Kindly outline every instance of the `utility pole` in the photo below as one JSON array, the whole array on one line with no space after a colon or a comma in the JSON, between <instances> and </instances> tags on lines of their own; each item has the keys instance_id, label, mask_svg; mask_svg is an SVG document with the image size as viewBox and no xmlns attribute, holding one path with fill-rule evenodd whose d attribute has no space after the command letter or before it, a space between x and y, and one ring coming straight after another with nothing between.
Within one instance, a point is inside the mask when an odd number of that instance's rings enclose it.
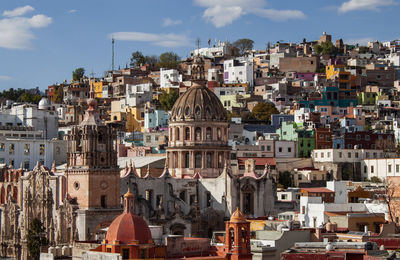
<instances>
[{"instance_id":1,"label":"utility pole","mask_svg":"<svg viewBox=\"0 0 400 260\"><path fill-rule=\"evenodd\" d=\"M112 71L114 71L114 42L115 42L114 38L112 38Z\"/></svg>"}]
</instances>

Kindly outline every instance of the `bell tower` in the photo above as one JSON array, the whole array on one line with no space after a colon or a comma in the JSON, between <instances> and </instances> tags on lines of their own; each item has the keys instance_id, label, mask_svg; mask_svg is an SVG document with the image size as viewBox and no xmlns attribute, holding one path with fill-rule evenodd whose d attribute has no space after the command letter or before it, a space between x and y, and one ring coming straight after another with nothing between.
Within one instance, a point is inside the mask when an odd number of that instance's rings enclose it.
<instances>
[{"instance_id":1,"label":"bell tower","mask_svg":"<svg viewBox=\"0 0 400 260\"><path fill-rule=\"evenodd\" d=\"M235 212L232 215L229 221L226 222L225 249L225 253L231 256L227 259L237 260L241 259L242 260L251 260L252 258L250 243L250 222L247 221L243 213L237 208Z\"/></svg>"},{"instance_id":2,"label":"bell tower","mask_svg":"<svg viewBox=\"0 0 400 260\"><path fill-rule=\"evenodd\" d=\"M67 180L67 193L71 198L75 198L79 207L78 220L77 218L78 225L79 239L92 239L95 232L95 227L101 226L101 222L107 221L110 214L110 221L121 212L120 185L119 168L117 162L117 155L114 142L116 135L111 126L105 125L101 119L96 108L98 102L93 97L93 92L91 92L91 98L87 101L88 107L83 120L79 125L73 126L71 132L68 136L67 161L67 167L65 173Z\"/></svg>"}]
</instances>

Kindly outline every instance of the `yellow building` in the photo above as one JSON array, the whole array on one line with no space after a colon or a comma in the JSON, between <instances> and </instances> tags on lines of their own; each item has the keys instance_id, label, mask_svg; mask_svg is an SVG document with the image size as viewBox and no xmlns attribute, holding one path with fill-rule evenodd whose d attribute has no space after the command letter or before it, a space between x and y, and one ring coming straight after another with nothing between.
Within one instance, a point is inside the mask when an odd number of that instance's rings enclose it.
<instances>
[{"instance_id":1,"label":"yellow building","mask_svg":"<svg viewBox=\"0 0 400 260\"><path fill-rule=\"evenodd\" d=\"M144 114L143 107L126 107L125 112L126 110L126 131L129 132L142 132L144 129Z\"/></svg>"},{"instance_id":2,"label":"yellow building","mask_svg":"<svg viewBox=\"0 0 400 260\"><path fill-rule=\"evenodd\" d=\"M102 98L103 90L103 86L105 85L103 81L100 81L95 79L91 79L90 82L91 89L92 91L93 89L95 98Z\"/></svg>"},{"instance_id":3,"label":"yellow building","mask_svg":"<svg viewBox=\"0 0 400 260\"><path fill-rule=\"evenodd\" d=\"M231 111L232 111L233 108L244 108L245 103L240 103L239 99L245 99L250 97L252 95L248 94L243 94L245 95L224 95L220 96L220 98L221 102L226 110Z\"/></svg>"}]
</instances>

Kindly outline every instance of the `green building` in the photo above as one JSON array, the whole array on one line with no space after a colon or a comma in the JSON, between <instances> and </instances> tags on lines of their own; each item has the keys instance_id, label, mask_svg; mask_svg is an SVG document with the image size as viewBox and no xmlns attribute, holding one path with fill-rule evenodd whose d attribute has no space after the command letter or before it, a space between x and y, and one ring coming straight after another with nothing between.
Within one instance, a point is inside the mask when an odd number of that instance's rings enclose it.
<instances>
[{"instance_id":1,"label":"green building","mask_svg":"<svg viewBox=\"0 0 400 260\"><path fill-rule=\"evenodd\" d=\"M313 149L315 149L315 141L314 130L305 129L302 124L297 124L294 122L282 122L282 126L276 132L279 136L279 140L297 141L297 157L310 157Z\"/></svg>"}]
</instances>

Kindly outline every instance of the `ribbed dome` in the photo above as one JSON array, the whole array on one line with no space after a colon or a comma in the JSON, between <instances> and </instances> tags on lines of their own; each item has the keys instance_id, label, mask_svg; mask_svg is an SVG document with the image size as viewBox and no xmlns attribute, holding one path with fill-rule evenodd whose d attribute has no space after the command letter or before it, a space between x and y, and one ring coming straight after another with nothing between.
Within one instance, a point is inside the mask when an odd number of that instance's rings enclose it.
<instances>
[{"instance_id":1,"label":"ribbed dome","mask_svg":"<svg viewBox=\"0 0 400 260\"><path fill-rule=\"evenodd\" d=\"M191 121L195 120L210 121L226 121L227 119L226 111L218 97L209 89L195 82L193 86L188 89L183 95L181 95L175 103L172 109L171 122L181 121Z\"/></svg>"},{"instance_id":2,"label":"ribbed dome","mask_svg":"<svg viewBox=\"0 0 400 260\"><path fill-rule=\"evenodd\" d=\"M246 222L246 218L244 214L238 209L240 208L237 208L235 212L231 215L230 222L237 223Z\"/></svg>"},{"instance_id":3,"label":"ribbed dome","mask_svg":"<svg viewBox=\"0 0 400 260\"><path fill-rule=\"evenodd\" d=\"M129 213L123 213L114 220L111 224L109 228L106 236L106 240L110 243L116 240L120 241L121 244L129 244L135 241L139 241L140 244L149 244L152 239L151 232L147 224L142 217Z\"/></svg>"}]
</instances>

